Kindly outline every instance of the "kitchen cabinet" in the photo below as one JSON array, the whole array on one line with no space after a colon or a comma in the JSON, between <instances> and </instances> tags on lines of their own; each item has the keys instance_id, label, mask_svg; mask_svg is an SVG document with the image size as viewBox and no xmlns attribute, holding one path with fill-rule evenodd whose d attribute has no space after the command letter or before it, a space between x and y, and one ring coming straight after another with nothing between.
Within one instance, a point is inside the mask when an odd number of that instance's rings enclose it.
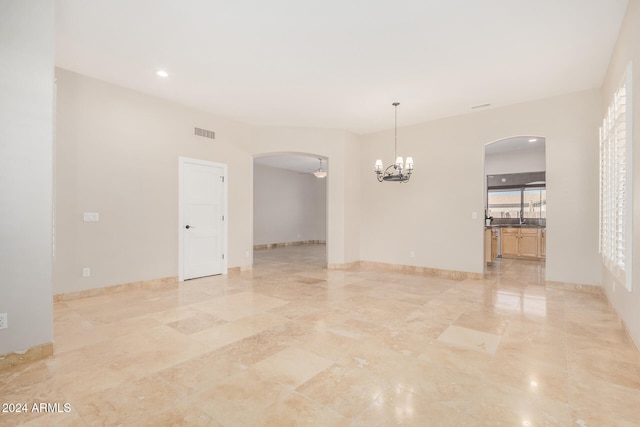
<instances>
[{"instance_id":1,"label":"kitchen cabinet","mask_svg":"<svg viewBox=\"0 0 640 427\"><path fill-rule=\"evenodd\" d=\"M507 257L511 256L513 257L519 255L519 235L520 237L519 229L513 228L502 228L502 239L501 243L502 249L502 256Z\"/></svg>"},{"instance_id":2,"label":"kitchen cabinet","mask_svg":"<svg viewBox=\"0 0 640 427\"><path fill-rule=\"evenodd\" d=\"M502 257L509 257L539 258L544 256L542 249L541 238L543 229L535 228L526 228L506 227L502 229Z\"/></svg>"},{"instance_id":3,"label":"kitchen cabinet","mask_svg":"<svg viewBox=\"0 0 640 427\"><path fill-rule=\"evenodd\" d=\"M485 228L485 263L491 263L496 259L498 255L498 238L499 232L497 228Z\"/></svg>"},{"instance_id":4,"label":"kitchen cabinet","mask_svg":"<svg viewBox=\"0 0 640 427\"><path fill-rule=\"evenodd\" d=\"M491 231L491 257L492 261L498 257L499 235L499 230L495 228L494 227Z\"/></svg>"},{"instance_id":5,"label":"kitchen cabinet","mask_svg":"<svg viewBox=\"0 0 640 427\"><path fill-rule=\"evenodd\" d=\"M489 228L485 228L484 237L484 257L485 263L490 263L494 260L492 258L491 245L491 229Z\"/></svg>"},{"instance_id":6,"label":"kitchen cabinet","mask_svg":"<svg viewBox=\"0 0 640 427\"><path fill-rule=\"evenodd\" d=\"M539 240L539 230L532 228L520 228L519 252L519 256L528 257L539 257L538 251L539 245L538 238Z\"/></svg>"},{"instance_id":7,"label":"kitchen cabinet","mask_svg":"<svg viewBox=\"0 0 640 427\"><path fill-rule=\"evenodd\" d=\"M546 228L544 228L540 230L540 242L539 253L541 258L546 258Z\"/></svg>"}]
</instances>

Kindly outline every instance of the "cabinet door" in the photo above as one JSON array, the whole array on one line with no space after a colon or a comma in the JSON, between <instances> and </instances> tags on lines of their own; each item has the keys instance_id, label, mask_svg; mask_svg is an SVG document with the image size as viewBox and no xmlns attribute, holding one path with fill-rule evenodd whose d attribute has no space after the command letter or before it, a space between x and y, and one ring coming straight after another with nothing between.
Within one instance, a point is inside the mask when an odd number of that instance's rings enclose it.
<instances>
[{"instance_id":1,"label":"cabinet door","mask_svg":"<svg viewBox=\"0 0 640 427\"><path fill-rule=\"evenodd\" d=\"M492 261L497 258L498 254L498 231L496 230L492 230L491 241L491 257Z\"/></svg>"},{"instance_id":2,"label":"cabinet door","mask_svg":"<svg viewBox=\"0 0 640 427\"><path fill-rule=\"evenodd\" d=\"M518 230L512 229L502 229L502 256L518 256L518 246L519 236Z\"/></svg>"},{"instance_id":3,"label":"cabinet door","mask_svg":"<svg viewBox=\"0 0 640 427\"><path fill-rule=\"evenodd\" d=\"M491 229L485 229L485 262L488 263L492 262L491 253L492 255L491 248Z\"/></svg>"},{"instance_id":4,"label":"cabinet door","mask_svg":"<svg viewBox=\"0 0 640 427\"><path fill-rule=\"evenodd\" d=\"M538 257L538 230L534 229L522 229L519 241L519 255L529 257Z\"/></svg>"}]
</instances>

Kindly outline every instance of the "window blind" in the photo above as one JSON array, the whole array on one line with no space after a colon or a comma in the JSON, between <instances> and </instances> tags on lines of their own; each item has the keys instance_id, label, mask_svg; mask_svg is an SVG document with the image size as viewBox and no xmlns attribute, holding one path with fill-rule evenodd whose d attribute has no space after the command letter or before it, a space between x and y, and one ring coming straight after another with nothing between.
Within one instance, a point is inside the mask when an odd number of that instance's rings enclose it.
<instances>
[{"instance_id":1,"label":"window blind","mask_svg":"<svg viewBox=\"0 0 640 427\"><path fill-rule=\"evenodd\" d=\"M631 221L632 217L631 188L632 179L631 150L632 145L631 134L631 64L629 64L622 82L613 95L612 101L608 108L599 131L600 141L600 250L605 266L623 283L627 289L631 290Z\"/></svg>"}]
</instances>

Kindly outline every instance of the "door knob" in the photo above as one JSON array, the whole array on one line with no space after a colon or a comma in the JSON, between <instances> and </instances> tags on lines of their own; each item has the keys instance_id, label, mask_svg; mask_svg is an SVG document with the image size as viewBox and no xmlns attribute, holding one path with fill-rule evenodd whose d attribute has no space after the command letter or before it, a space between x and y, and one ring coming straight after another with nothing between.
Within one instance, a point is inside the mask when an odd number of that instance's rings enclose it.
<instances>
[{"instance_id":1,"label":"door knob","mask_svg":"<svg viewBox=\"0 0 640 427\"><path fill-rule=\"evenodd\" d=\"M186 225L185 227L186 229L195 228L194 226Z\"/></svg>"}]
</instances>

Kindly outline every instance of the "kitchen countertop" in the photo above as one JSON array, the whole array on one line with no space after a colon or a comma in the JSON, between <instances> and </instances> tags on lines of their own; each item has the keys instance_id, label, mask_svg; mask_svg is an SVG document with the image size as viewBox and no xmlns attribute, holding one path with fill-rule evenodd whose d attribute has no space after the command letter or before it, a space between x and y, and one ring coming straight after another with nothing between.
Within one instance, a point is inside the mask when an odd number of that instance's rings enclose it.
<instances>
[{"instance_id":1,"label":"kitchen countertop","mask_svg":"<svg viewBox=\"0 0 640 427\"><path fill-rule=\"evenodd\" d=\"M538 228L543 229L547 227L543 225L529 224L524 223L526 224L519 225L521 224L501 224L495 225L485 226L485 228Z\"/></svg>"}]
</instances>

